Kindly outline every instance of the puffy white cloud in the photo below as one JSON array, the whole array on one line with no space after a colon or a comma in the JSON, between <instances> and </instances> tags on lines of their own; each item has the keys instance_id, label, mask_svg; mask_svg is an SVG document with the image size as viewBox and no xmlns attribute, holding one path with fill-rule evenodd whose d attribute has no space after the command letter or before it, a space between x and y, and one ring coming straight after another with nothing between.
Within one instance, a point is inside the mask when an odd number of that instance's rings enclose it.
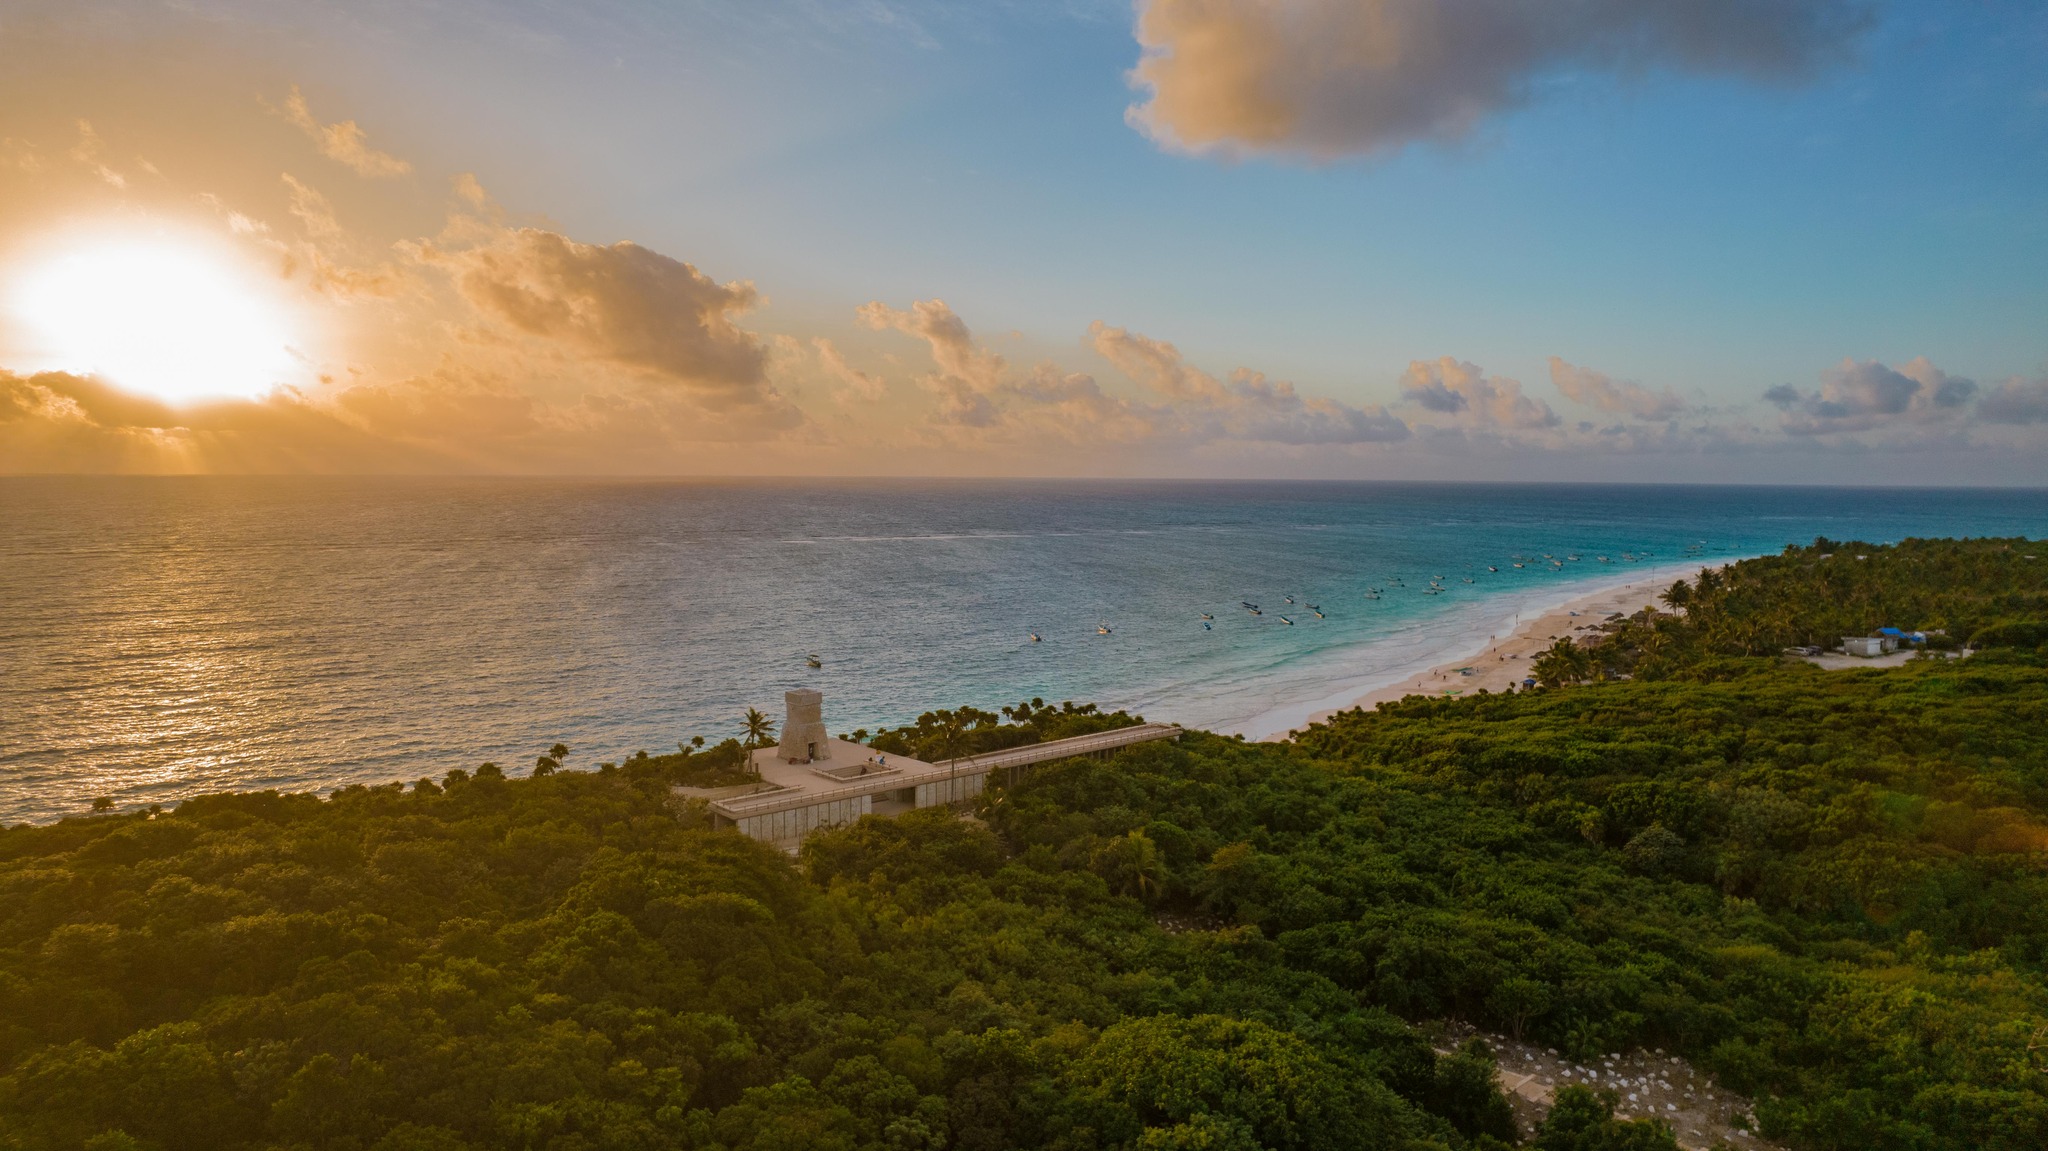
<instances>
[{"instance_id":1,"label":"puffy white cloud","mask_svg":"<svg viewBox=\"0 0 2048 1151\"><path fill-rule=\"evenodd\" d=\"M371 178L387 178L403 175L411 171L411 165L406 161L369 147L366 133L352 119L324 125L312 113L300 89L293 85L282 110L284 117L314 141L323 155L352 169L359 175Z\"/></svg>"},{"instance_id":2,"label":"puffy white cloud","mask_svg":"<svg viewBox=\"0 0 2048 1151\"><path fill-rule=\"evenodd\" d=\"M1487 376L1479 366L1446 355L1434 361L1412 360L1401 378L1403 400L1457 424L1492 429L1534 429L1554 427L1561 421L1547 404L1524 394L1520 382L1510 378Z\"/></svg>"},{"instance_id":3,"label":"puffy white cloud","mask_svg":"<svg viewBox=\"0 0 2048 1151\"><path fill-rule=\"evenodd\" d=\"M1132 124L1169 147L1200 152L1291 154L1328 158L1393 149L1417 140L1458 140L1495 113L1527 103L1545 78L1577 70L1636 75L1658 68L1776 80L1799 78L1848 50L1870 19L1866 0L1139 0L1135 32L1144 52L1130 79L1145 95L1127 114Z\"/></svg>"},{"instance_id":4,"label":"puffy white cloud","mask_svg":"<svg viewBox=\"0 0 2048 1151\"><path fill-rule=\"evenodd\" d=\"M1548 363L1552 383L1570 400L1599 411L1648 420L1662 420L1685 412L1689 405L1668 388L1656 393L1632 381L1618 381L1594 369L1571 364L1558 356L1550 356Z\"/></svg>"},{"instance_id":5,"label":"puffy white cloud","mask_svg":"<svg viewBox=\"0 0 2048 1151\"><path fill-rule=\"evenodd\" d=\"M1874 360L1859 362L1849 358L1822 374L1820 387L1808 393L1784 383L1766 390L1764 398L1780 410L1781 427L1788 433L1802 436L1867 431L1911 421L1923 423L1960 415L1978 390L1975 381L1945 373L1923 356L1895 368Z\"/></svg>"}]
</instances>

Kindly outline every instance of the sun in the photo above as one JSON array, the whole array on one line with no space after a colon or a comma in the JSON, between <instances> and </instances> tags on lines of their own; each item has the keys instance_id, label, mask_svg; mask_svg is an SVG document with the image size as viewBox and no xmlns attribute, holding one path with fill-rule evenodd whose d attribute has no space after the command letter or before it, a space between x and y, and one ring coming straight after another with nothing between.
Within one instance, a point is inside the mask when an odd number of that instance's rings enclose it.
<instances>
[{"instance_id":1,"label":"sun","mask_svg":"<svg viewBox=\"0 0 2048 1151\"><path fill-rule=\"evenodd\" d=\"M32 356L44 369L96 374L121 387L172 402L261 395L299 374L287 316L256 278L243 273L234 261L196 241L164 236L102 238L62 245L27 266L11 286L9 310L28 338Z\"/></svg>"}]
</instances>

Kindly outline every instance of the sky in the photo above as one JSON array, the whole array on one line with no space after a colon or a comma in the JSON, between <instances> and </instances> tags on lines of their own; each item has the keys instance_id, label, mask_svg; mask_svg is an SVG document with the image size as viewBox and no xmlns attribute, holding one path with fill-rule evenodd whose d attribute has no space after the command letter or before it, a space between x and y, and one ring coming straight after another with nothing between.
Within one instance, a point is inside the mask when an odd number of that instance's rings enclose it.
<instances>
[{"instance_id":1,"label":"sky","mask_svg":"<svg viewBox=\"0 0 2048 1151\"><path fill-rule=\"evenodd\" d=\"M551 0L0 0L0 472L443 472L664 475L998 475L1975 484L2048 484L2048 6L2009 0L698 0L562 4Z\"/></svg>"}]
</instances>

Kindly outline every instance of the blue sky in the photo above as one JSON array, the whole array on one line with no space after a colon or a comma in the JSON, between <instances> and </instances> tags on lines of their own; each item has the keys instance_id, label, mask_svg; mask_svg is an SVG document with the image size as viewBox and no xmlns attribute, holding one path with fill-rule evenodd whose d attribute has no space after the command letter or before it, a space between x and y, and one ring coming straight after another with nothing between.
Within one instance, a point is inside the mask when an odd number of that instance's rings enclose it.
<instances>
[{"instance_id":1,"label":"blue sky","mask_svg":"<svg viewBox=\"0 0 2048 1151\"><path fill-rule=\"evenodd\" d=\"M628 240L764 294L746 322L762 339L833 340L858 367L911 384L927 367L905 328L859 322L859 305L940 299L1015 371L1044 360L1122 388L1087 338L1097 320L1163 341L1219 379L1242 366L1346 405L1400 407L1410 364L1451 356L1540 395L1568 426L1583 415L1547 382L1549 356L1684 397L1697 415L1777 430L1782 415L1760 398L1774 384L1812 391L1847 358L1897 368L1916 359L1987 388L2048 380L2048 11L2036 3L1813 2L1852 30L1810 45L1802 66L1763 76L1650 53L1622 60L1543 50L1513 76L1520 97L1487 109L1463 136L1373 137L1370 146L1307 156L1289 146L1178 150L1129 123L1140 44L1126 3L763 2L566 6L482 2L254 5L212 0L187 13L123 19L110 8L28 5L30 38L88 55L117 45L194 103L232 103L299 84L316 112L359 121L375 144L409 161L414 194L372 206L347 187L322 190L394 234L432 232L441 208L437 181L470 171L510 217L595 246ZM1995 430L2001 464L1922 420L1909 434L1927 481L1968 460L1976 480L2040 482L2033 422ZM147 97L147 76L117 93L76 85L70 107L44 96L43 126L90 115L107 135ZM1844 424L1795 446L1865 450L1892 442ZM1373 472L1369 456L1310 462L1294 451L1277 472ZM1554 439L1523 447L1569 475L1574 444ZM1452 55L1419 85L1464 66ZM1753 0L1719 0L1737 21ZM783 393L817 395L793 374Z\"/></svg>"}]
</instances>

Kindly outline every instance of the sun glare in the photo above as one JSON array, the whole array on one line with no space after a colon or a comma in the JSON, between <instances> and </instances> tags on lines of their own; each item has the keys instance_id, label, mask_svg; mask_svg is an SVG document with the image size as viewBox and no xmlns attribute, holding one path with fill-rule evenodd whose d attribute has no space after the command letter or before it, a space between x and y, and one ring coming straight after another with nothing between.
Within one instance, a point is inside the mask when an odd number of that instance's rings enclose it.
<instances>
[{"instance_id":1,"label":"sun glare","mask_svg":"<svg viewBox=\"0 0 2048 1151\"><path fill-rule=\"evenodd\" d=\"M284 311L266 299L263 287L196 243L152 237L111 239L63 248L33 265L14 283L9 308L32 342L35 357L48 369L96 374L124 388L169 401L258 396L297 373Z\"/></svg>"}]
</instances>

